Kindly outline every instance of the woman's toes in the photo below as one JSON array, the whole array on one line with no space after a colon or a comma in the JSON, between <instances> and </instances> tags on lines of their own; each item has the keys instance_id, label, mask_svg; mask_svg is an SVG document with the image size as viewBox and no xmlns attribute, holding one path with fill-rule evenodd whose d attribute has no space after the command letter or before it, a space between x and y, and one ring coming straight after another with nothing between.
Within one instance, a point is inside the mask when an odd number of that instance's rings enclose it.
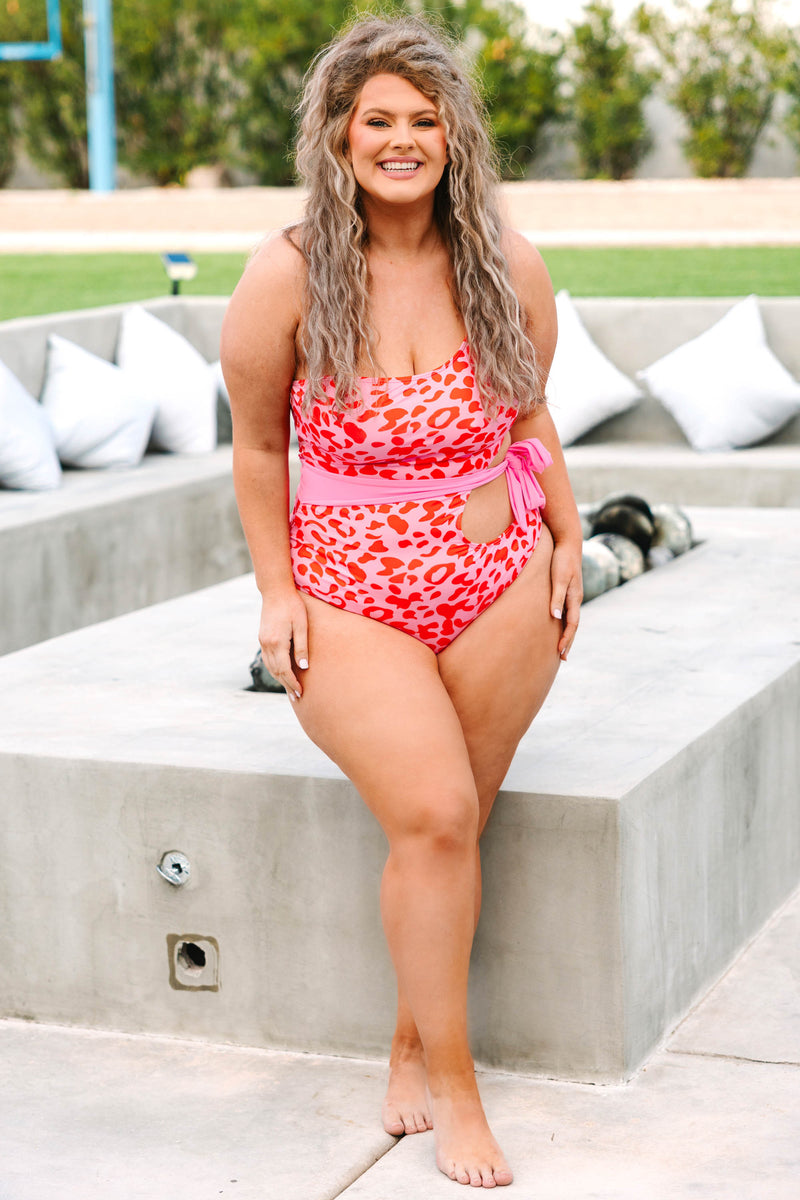
<instances>
[{"instance_id":1,"label":"woman's toes","mask_svg":"<svg viewBox=\"0 0 800 1200\"><path fill-rule=\"evenodd\" d=\"M402 1136L405 1131L404 1123L400 1115L394 1110L385 1106L382 1115L384 1129L389 1134L393 1136Z\"/></svg>"},{"instance_id":2,"label":"woman's toes","mask_svg":"<svg viewBox=\"0 0 800 1200\"><path fill-rule=\"evenodd\" d=\"M483 1181L481 1172L479 1168L471 1168L469 1171L469 1184L473 1187L483 1187Z\"/></svg>"},{"instance_id":3,"label":"woman's toes","mask_svg":"<svg viewBox=\"0 0 800 1200\"><path fill-rule=\"evenodd\" d=\"M510 1168L505 1166L501 1168L494 1168L493 1175L496 1185L501 1186L505 1186L510 1185L513 1181L513 1174Z\"/></svg>"},{"instance_id":4,"label":"woman's toes","mask_svg":"<svg viewBox=\"0 0 800 1200\"><path fill-rule=\"evenodd\" d=\"M466 1167L463 1163L456 1163L454 1177L457 1182L466 1185L470 1183L470 1174Z\"/></svg>"},{"instance_id":5,"label":"woman's toes","mask_svg":"<svg viewBox=\"0 0 800 1200\"><path fill-rule=\"evenodd\" d=\"M416 1132L426 1132L430 1127L428 1123L428 1120L423 1112L417 1112L415 1115Z\"/></svg>"}]
</instances>

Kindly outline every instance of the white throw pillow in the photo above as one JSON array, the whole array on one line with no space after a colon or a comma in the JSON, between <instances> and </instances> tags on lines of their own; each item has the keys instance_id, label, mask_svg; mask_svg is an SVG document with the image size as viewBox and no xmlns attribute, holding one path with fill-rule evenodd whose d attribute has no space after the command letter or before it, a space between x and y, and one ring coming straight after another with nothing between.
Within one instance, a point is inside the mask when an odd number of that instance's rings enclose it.
<instances>
[{"instance_id":1,"label":"white throw pillow","mask_svg":"<svg viewBox=\"0 0 800 1200\"><path fill-rule=\"evenodd\" d=\"M156 402L156 413L153 429L153 442L161 450L180 453L207 453L215 448L217 440L217 382L205 359L183 336L136 304L126 310L122 318L117 356L117 363L134 383L138 391Z\"/></svg>"},{"instance_id":2,"label":"white throw pillow","mask_svg":"<svg viewBox=\"0 0 800 1200\"><path fill-rule=\"evenodd\" d=\"M567 446L603 420L632 408L642 397L642 391L601 352L585 328L568 291L562 290L555 296L558 322L558 340L546 390L550 411L562 444Z\"/></svg>"},{"instance_id":3,"label":"white throw pillow","mask_svg":"<svg viewBox=\"0 0 800 1200\"><path fill-rule=\"evenodd\" d=\"M4 363L0 362L0 486L23 490L49 490L59 487L61 480L61 469L56 452L54 434L48 418L42 407Z\"/></svg>"},{"instance_id":4,"label":"white throw pillow","mask_svg":"<svg viewBox=\"0 0 800 1200\"><path fill-rule=\"evenodd\" d=\"M751 295L735 305L710 329L661 358L636 374L674 417L695 449L703 451L722 451L753 444L771 435L800 411L800 386L768 347L756 295Z\"/></svg>"},{"instance_id":5,"label":"white throw pillow","mask_svg":"<svg viewBox=\"0 0 800 1200\"><path fill-rule=\"evenodd\" d=\"M141 461L148 443L155 410L154 403L140 395L118 367L60 336L52 333L48 339L46 372L41 401L54 429L57 452L63 464L83 468L118 468L135 466Z\"/></svg>"}]
</instances>

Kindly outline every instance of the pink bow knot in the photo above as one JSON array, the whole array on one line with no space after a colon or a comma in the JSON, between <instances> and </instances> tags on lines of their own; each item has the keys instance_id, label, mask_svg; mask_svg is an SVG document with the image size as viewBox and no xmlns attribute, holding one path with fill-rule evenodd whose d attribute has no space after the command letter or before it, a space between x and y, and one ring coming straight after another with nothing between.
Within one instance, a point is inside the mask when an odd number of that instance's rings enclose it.
<instances>
[{"instance_id":1,"label":"pink bow knot","mask_svg":"<svg viewBox=\"0 0 800 1200\"><path fill-rule=\"evenodd\" d=\"M538 438L530 438L511 443L505 458L508 490L511 506L515 519L519 523L524 523L527 515L535 508L544 506L546 501L545 495L534 473L542 471L552 464L552 457Z\"/></svg>"}]
</instances>

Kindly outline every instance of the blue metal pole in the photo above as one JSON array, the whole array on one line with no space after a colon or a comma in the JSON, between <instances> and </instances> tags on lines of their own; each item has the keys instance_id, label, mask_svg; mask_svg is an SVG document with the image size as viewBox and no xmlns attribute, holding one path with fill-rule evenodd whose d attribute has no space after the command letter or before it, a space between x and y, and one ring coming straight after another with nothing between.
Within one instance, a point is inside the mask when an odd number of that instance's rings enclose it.
<instances>
[{"instance_id":1,"label":"blue metal pole","mask_svg":"<svg viewBox=\"0 0 800 1200\"><path fill-rule=\"evenodd\" d=\"M85 33L88 141L90 190L103 192L115 190L116 160L116 142L113 77L112 0L83 0Z\"/></svg>"}]
</instances>

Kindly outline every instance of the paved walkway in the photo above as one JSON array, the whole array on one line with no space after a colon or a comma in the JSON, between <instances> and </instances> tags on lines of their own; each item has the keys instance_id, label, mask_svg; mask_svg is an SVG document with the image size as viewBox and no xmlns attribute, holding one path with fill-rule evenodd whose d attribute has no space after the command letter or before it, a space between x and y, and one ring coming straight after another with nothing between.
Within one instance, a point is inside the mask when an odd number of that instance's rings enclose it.
<instances>
[{"instance_id":1,"label":"paved walkway","mask_svg":"<svg viewBox=\"0 0 800 1200\"><path fill-rule=\"evenodd\" d=\"M383 1132L377 1119L385 1073L383 1063L269 1052L156 1038L126 1036L0 1021L0 1200L155 1200L164 1194L206 1200L221 1196L244 1200L433 1200L467 1194L435 1170L430 1133L396 1140ZM515 1200L797 1200L800 1171L800 895L796 894L630 1084L602 1087L486 1073L481 1084L490 1120L516 1171L516 1183L506 1194Z\"/></svg>"},{"instance_id":2,"label":"paved walkway","mask_svg":"<svg viewBox=\"0 0 800 1200\"><path fill-rule=\"evenodd\" d=\"M613 245L617 244L718 245L755 244L800 245L800 178L731 180L539 181L503 185L503 193L509 221L514 227L527 232L541 245ZM0 190L0 253L84 250L249 250L267 232L301 216L303 192L290 188L189 189L175 188L146 188L107 194L61 190L28 191Z\"/></svg>"}]
</instances>

